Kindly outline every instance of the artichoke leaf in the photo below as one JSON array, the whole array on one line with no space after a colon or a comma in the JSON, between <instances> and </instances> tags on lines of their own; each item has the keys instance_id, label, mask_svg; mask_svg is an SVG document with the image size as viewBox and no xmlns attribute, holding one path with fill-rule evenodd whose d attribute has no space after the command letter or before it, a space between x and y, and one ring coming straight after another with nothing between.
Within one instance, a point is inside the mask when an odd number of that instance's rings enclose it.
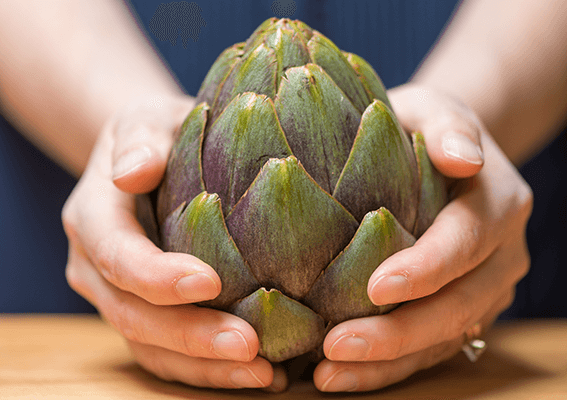
<instances>
[{"instance_id":1,"label":"artichoke leaf","mask_svg":"<svg viewBox=\"0 0 567 400\"><path fill-rule=\"evenodd\" d=\"M280 290L285 294L298 300L305 296L318 275L349 242L358 227L357 221L333 198L319 187L312 179L294 156L283 159L271 159L266 163L249 189L226 217L226 223L229 231L244 258L250 266L253 273L262 285Z\"/></svg>"},{"instance_id":2,"label":"artichoke leaf","mask_svg":"<svg viewBox=\"0 0 567 400\"><path fill-rule=\"evenodd\" d=\"M268 291L261 287L255 292L235 304L230 311L234 314L247 321L257 332L260 346L259 355L272 362L280 362L306 353L317 348L324 341L325 327L323 319L311 310L300 303L286 296L274 289Z\"/></svg>"},{"instance_id":3,"label":"artichoke leaf","mask_svg":"<svg viewBox=\"0 0 567 400\"><path fill-rule=\"evenodd\" d=\"M274 50L262 44L248 54L245 54L235 65L219 89L213 107L213 116L212 120L214 121L236 95L246 92L253 92L259 94L263 94L271 98L275 97L276 87L277 62Z\"/></svg>"},{"instance_id":4,"label":"artichoke leaf","mask_svg":"<svg viewBox=\"0 0 567 400\"><path fill-rule=\"evenodd\" d=\"M266 36L265 41L266 45L274 50L276 56L278 72L277 71L276 92L280 84L282 76L287 69L293 67L305 65L311 61L306 44L302 35L293 29L278 28L276 31L271 33Z\"/></svg>"},{"instance_id":5,"label":"artichoke leaf","mask_svg":"<svg viewBox=\"0 0 567 400\"><path fill-rule=\"evenodd\" d=\"M413 145L416 157L420 181L420 192L416 223L414 230L414 235L419 238L432 223L435 218L447 202L447 192L445 188L445 179L435 168L428 157L423 134L419 132L413 132L412 137Z\"/></svg>"},{"instance_id":6,"label":"artichoke leaf","mask_svg":"<svg viewBox=\"0 0 567 400\"><path fill-rule=\"evenodd\" d=\"M359 130L347 162L336 185L333 195L342 204L360 221L368 210L376 210L381 207L385 207L391 211L406 230L413 232L417 210L419 191L419 181L415 157L408 137L402 130L391 110L379 100L375 100L363 114Z\"/></svg>"},{"instance_id":7,"label":"artichoke leaf","mask_svg":"<svg viewBox=\"0 0 567 400\"><path fill-rule=\"evenodd\" d=\"M308 41L308 46L311 57L316 64L321 66L326 73L332 78L335 83L346 95L352 102L361 114L372 101L369 97L361 81L359 80L358 75L347 59L334 43L326 37L315 30L312 38Z\"/></svg>"},{"instance_id":8,"label":"artichoke leaf","mask_svg":"<svg viewBox=\"0 0 567 400\"><path fill-rule=\"evenodd\" d=\"M151 197L150 196L155 194L155 191L149 194L139 194L135 196L136 214L137 219L144 230L147 236L152 242L152 243L158 247L160 246L160 241L159 230L154 210L154 205Z\"/></svg>"},{"instance_id":9,"label":"artichoke leaf","mask_svg":"<svg viewBox=\"0 0 567 400\"><path fill-rule=\"evenodd\" d=\"M292 20L294 21L290 21L290 24L299 32L303 35L305 41L308 42L311 38L313 36L313 32L312 28L303 22L299 20Z\"/></svg>"},{"instance_id":10,"label":"artichoke leaf","mask_svg":"<svg viewBox=\"0 0 567 400\"><path fill-rule=\"evenodd\" d=\"M361 57L352 53L343 53L358 75L359 78L367 92L370 99L377 99L385 103L392 111L392 107L387 96L385 87L378 75L369 63Z\"/></svg>"},{"instance_id":11,"label":"artichoke leaf","mask_svg":"<svg viewBox=\"0 0 567 400\"><path fill-rule=\"evenodd\" d=\"M207 191L217 193L221 199L223 211L225 216L237 202L251 184L263 165L270 158L284 158L292 154L278 120L272 100L265 96L247 92L236 97L214 123L210 129L203 147L203 177Z\"/></svg>"},{"instance_id":12,"label":"artichoke leaf","mask_svg":"<svg viewBox=\"0 0 567 400\"><path fill-rule=\"evenodd\" d=\"M186 207L184 203L167 217L161 228L163 247L164 251L179 252L190 254L200 259L212 267L219 275L222 285L222 291L215 299L197 303L201 305L225 310L236 301L250 294L260 286L242 257L227 230L223 219L219 197L215 194L210 194L203 192L193 199Z\"/></svg>"},{"instance_id":13,"label":"artichoke leaf","mask_svg":"<svg viewBox=\"0 0 567 400\"><path fill-rule=\"evenodd\" d=\"M200 103L190 112L182 125L169 157L164 178L158 193L158 206L157 210L158 224L162 224L166 217L182 203L190 201L205 189L202 177L202 171L201 154L204 132L207 121L209 106L205 103Z\"/></svg>"},{"instance_id":14,"label":"artichoke leaf","mask_svg":"<svg viewBox=\"0 0 567 400\"><path fill-rule=\"evenodd\" d=\"M213 104L216 96L217 90L221 84L226 78L243 53L242 48L243 50L244 43L237 43L223 51L216 60L207 74L200 88L195 101L198 103L205 101L209 104Z\"/></svg>"},{"instance_id":15,"label":"artichoke leaf","mask_svg":"<svg viewBox=\"0 0 567 400\"><path fill-rule=\"evenodd\" d=\"M367 213L353 239L341 254L337 256L316 281L305 299L304 303L325 319L336 324L350 319L386 313L397 305L388 305L376 306L368 299L367 288L369 278L384 260L396 252L413 245L416 239L403 228L392 214L385 207L378 210Z\"/></svg>"},{"instance_id":16,"label":"artichoke leaf","mask_svg":"<svg viewBox=\"0 0 567 400\"><path fill-rule=\"evenodd\" d=\"M301 162L307 171L320 186L329 193L331 193L347 160L359 126L361 115L328 75L318 65L308 64L305 66L288 69L282 82L274 103L281 124L293 153Z\"/></svg>"}]
</instances>

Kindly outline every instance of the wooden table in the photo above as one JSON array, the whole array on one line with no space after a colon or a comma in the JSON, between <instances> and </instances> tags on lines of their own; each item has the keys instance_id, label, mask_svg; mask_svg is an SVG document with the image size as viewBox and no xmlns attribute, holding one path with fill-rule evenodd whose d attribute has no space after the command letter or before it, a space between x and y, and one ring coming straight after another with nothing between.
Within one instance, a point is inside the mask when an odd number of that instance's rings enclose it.
<instances>
[{"instance_id":1,"label":"wooden table","mask_svg":"<svg viewBox=\"0 0 567 400\"><path fill-rule=\"evenodd\" d=\"M486 338L489 345L488 350L477 363L471 365L462 354L447 362L417 374L401 383L377 392L349 395L331 395L319 393L310 383L295 384L286 393L273 395L254 390L214 390L190 388L185 385L161 381L143 370L133 361L121 337L113 330L94 316L61 315L53 316L34 316L2 315L0 319L0 399L137 399L193 399L204 400L265 398L280 399L362 398L435 400L464 399L567 400L567 320L531 321L499 324Z\"/></svg>"}]
</instances>

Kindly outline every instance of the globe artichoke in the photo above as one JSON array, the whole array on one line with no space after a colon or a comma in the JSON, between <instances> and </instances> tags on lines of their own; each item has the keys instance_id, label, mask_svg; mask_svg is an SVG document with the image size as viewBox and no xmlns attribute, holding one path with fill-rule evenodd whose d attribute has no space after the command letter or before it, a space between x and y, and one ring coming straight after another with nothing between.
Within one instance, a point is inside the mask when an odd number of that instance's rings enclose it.
<instances>
[{"instance_id":1,"label":"globe artichoke","mask_svg":"<svg viewBox=\"0 0 567 400\"><path fill-rule=\"evenodd\" d=\"M246 320L255 328L260 340L260 355L275 363L319 348L329 327L345 320L388 312L396 305L374 306L367 296L368 279L381 262L397 251L412 245L430 224L445 202L446 195L443 182L428 160L422 134L407 135L401 128L392 110L381 81L370 65L359 56L342 52L327 38L300 21L270 19L261 24L246 42L235 44L220 55L208 73L197 96L199 105L188 115L178 134L157 197L156 211L160 245L166 251L189 253L205 261L218 272L223 286L219 297L199 304L228 311Z\"/></svg>"}]
</instances>

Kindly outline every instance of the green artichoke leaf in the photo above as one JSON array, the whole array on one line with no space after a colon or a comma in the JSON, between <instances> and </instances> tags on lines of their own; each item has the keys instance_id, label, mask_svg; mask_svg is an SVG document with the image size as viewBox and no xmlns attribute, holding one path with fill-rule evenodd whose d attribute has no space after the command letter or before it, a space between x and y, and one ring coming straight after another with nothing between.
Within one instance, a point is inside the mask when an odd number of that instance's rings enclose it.
<instances>
[{"instance_id":1,"label":"green artichoke leaf","mask_svg":"<svg viewBox=\"0 0 567 400\"><path fill-rule=\"evenodd\" d=\"M317 185L294 156L283 159L271 159L266 163L249 189L226 217L226 223L229 231L244 258L250 266L253 273L262 285L271 288L276 288L292 298L299 300L305 296L319 274L350 241L358 226L357 221L347 212L343 206Z\"/></svg>"},{"instance_id":2,"label":"green artichoke leaf","mask_svg":"<svg viewBox=\"0 0 567 400\"><path fill-rule=\"evenodd\" d=\"M225 215L230 211L251 184L268 158L284 158L292 154L278 120L272 100L263 95L248 92L236 97L214 123L208 132L203 148L203 177L207 191L217 193L221 199L223 211Z\"/></svg>"},{"instance_id":3,"label":"green artichoke leaf","mask_svg":"<svg viewBox=\"0 0 567 400\"><path fill-rule=\"evenodd\" d=\"M210 104L214 104L215 96L220 85L226 78L234 66L243 54L244 43L237 43L223 51L216 60L207 74L201 86L196 98L197 104L204 101Z\"/></svg>"},{"instance_id":4,"label":"green artichoke leaf","mask_svg":"<svg viewBox=\"0 0 567 400\"><path fill-rule=\"evenodd\" d=\"M281 124L293 153L301 162L307 171L324 190L331 193L347 160L362 116L322 68L314 64L307 65L288 69L282 82L274 103Z\"/></svg>"},{"instance_id":5,"label":"green artichoke leaf","mask_svg":"<svg viewBox=\"0 0 567 400\"><path fill-rule=\"evenodd\" d=\"M161 227L163 251L180 252L190 254L209 264L219 275L222 285L222 291L215 299L197 303L201 305L225 310L236 301L248 295L260 287L229 234L223 219L219 197L215 194L210 194L203 192L193 199L186 207L184 203L167 217Z\"/></svg>"},{"instance_id":6,"label":"green artichoke leaf","mask_svg":"<svg viewBox=\"0 0 567 400\"><path fill-rule=\"evenodd\" d=\"M290 24L299 32L303 35L305 42L307 42L311 39L313 35L313 31L312 28L303 22L299 20L292 20L294 21L290 21Z\"/></svg>"},{"instance_id":7,"label":"green artichoke leaf","mask_svg":"<svg viewBox=\"0 0 567 400\"><path fill-rule=\"evenodd\" d=\"M375 100L363 114L360 126L348 160L337 183L333 195L342 204L360 221L369 210L376 210L381 207L385 207L391 211L406 230L413 232L417 212L419 191L419 181L415 157L410 141L399 125L395 116L389 108L379 100Z\"/></svg>"},{"instance_id":8,"label":"green artichoke leaf","mask_svg":"<svg viewBox=\"0 0 567 400\"><path fill-rule=\"evenodd\" d=\"M323 319L311 310L295 300L291 299L275 289L269 291L261 288L234 305L230 311L234 314L247 321L257 332L260 346L259 355L272 362L280 362L306 353L317 348L323 342L325 334L325 325Z\"/></svg>"},{"instance_id":9,"label":"green artichoke leaf","mask_svg":"<svg viewBox=\"0 0 567 400\"><path fill-rule=\"evenodd\" d=\"M305 299L304 303L325 319L336 324L350 319L386 313L397 305L376 306L370 300L367 294L368 279L384 260L396 252L413 245L416 239L403 228L393 215L385 207L378 210L367 213L354 237L344 251L337 256L316 281Z\"/></svg>"},{"instance_id":10,"label":"green artichoke leaf","mask_svg":"<svg viewBox=\"0 0 567 400\"><path fill-rule=\"evenodd\" d=\"M250 53L244 55L235 65L220 87L213 106L213 122L220 114L224 109L236 95L246 92L252 92L274 98L276 91L277 59L274 50L262 43Z\"/></svg>"},{"instance_id":11,"label":"green artichoke leaf","mask_svg":"<svg viewBox=\"0 0 567 400\"><path fill-rule=\"evenodd\" d=\"M420 192L418 209L416 223L414 230L414 235L419 238L432 223L437 215L447 202L447 192L445 188L445 179L435 168L428 157L423 134L419 132L413 132L412 137L413 145L416 157L420 181Z\"/></svg>"},{"instance_id":12,"label":"green artichoke leaf","mask_svg":"<svg viewBox=\"0 0 567 400\"><path fill-rule=\"evenodd\" d=\"M267 33L275 30L277 25L280 27L283 21L277 18L273 17L266 20L260 25L259 25L245 42L244 52L247 53L256 48L260 44L264 41L264 38Z\"/></svg>"},{"instance_id":13,"label":"green artichoke leaf","mask_svg":"<svg viewBox=\"0 0 567 400\"><path fill-rule=\"evenodd\" d=\"M309 52L315 64L320 65L333 80L337 86L341 89L352 102L357 109L362 113L373 100L369 97L364 87L363 83L359 80L357 72L353 68L347 59L332 41L315 30L312 37L309 41L308 46Z\"/></svg>"},{"instance_id":14,"label":"green artichoke leaf","mask_svg":"<svg viewBox=\"0 0 567 400\"><path fill-rule=\"evenodd\" d=\"M205 189L202 177L201 158L201 152L204 132L207 121L209 106L205 103L199 103L189 114L182 125L169 157L164 178L158 193L158 205L157 209L158 223L162 224L166 217L182 203L190 201Z\"/></svg>"},{"instance_id":15,"label":"green artichoke leaf","mask_svg":"<svg viewBox=\"0 0 567 400\"><path fill-rule=\"evenodd\" d=\"M385 103L392 111L392 107L387 96L385 87L378 75L369 63L361 57L355 54L343 52L343 53L358 75L359 79L362 83L367 92L368 95L371 100L377 99Z\"/></svg>"},{"instance_id":16,"label":"green artichoke leaf","mask_svg":"<svg viewBox=\"0 0 567 400\"><path fill-rule=\"evenodd\" d=\"M278 71L277 73L276 90L279 86L284 72L289 68L304 65L311 62L306 43L302 34L293 29L279 28L267 35L265 41L266 45L274 50L276 55Z\"/></svg>"}]
</instances>

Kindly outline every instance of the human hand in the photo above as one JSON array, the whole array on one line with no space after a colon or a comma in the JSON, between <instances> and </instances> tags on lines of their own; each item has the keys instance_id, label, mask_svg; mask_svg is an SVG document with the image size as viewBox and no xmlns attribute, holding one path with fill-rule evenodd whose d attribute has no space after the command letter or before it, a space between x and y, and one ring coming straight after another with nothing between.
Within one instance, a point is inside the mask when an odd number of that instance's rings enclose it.
<instances>
[{"instance_id":1,"label":"human hand","mask_svg":"<svg viewBox=\"0 0 567 400\"><path fill-rule=\"evenodd\" d=\"M380 388L404 379L418 370L427 368L455 355L464 344L465 333L478 323L485 331L514 298L515 285L528 271L529 259L524 231L533 206L531 190L472 112L454 99L418 86L408 84L388 92L395 111L406 131L423 131L430 158L439 171L448 177L468 179L453 182L451 189L452 200L439 214L432 225L413 246L390 256L372 275L368 284L368 294L372 302L378 305L407 302L389 314L347 321L333 328L325 338L324 351L327 358L318 365L314 373L314 383L321 391L366 391Z\"/></svg>"},{"instance_id":2,"label":"human hand","mask_svg":"<svg viewBox=\"0 0 567 400\"><path fill-rule=\"evenodd\" d=\"M164 379L179 381L195 386L229 388L270 386L273 391L283 390L287 384L284 372L276 369L276 378L269 362L257 356L258 339L253 327L234 315L189 304L214 298L221 292L220 278L211 267L191 255L176 253L164 253L149 240L136 218L135 193L149 192L158 185L163 175L175 132L194 105L194 100L187 97L168 97L158 96L128 106L106 124L92 153L86 170L64 206L62 217L65 230L69 240L69 256L66 273L70 286L94 305L103 317L125 337L137 361L147 370Z\"/></svg>"}]
</instances>

